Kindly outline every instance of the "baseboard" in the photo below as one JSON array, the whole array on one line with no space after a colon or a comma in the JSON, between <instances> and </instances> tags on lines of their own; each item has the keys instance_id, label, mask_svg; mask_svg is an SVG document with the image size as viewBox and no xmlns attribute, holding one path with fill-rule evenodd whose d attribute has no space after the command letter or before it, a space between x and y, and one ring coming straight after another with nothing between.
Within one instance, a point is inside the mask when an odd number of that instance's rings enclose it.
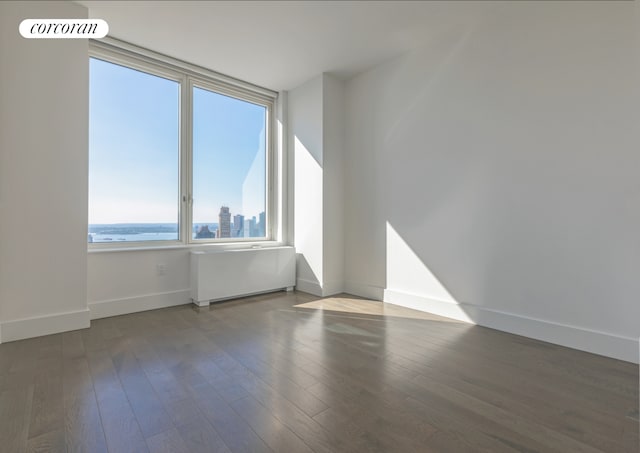
<instances>
[{"instance_id":1,"label":"baseboard","mask_svg":"<svg viewBox=\"0 0 640 453\"><path fill-rule=\"evenodd\" d=\"M307 279L297 278L296 281L296 290L308 293L319 297L323 297L323 293L322 286L317 282L312 281Z\"/></svg>"},{"instance_id":2,"label":"baseboard","mask_svg":"<svg viewBox=\"0 0 640 453\"><path fill-rule=\"evenodd\" d=\"M322 287L322 296L325 297L334 295L339 294L344 292L344 281L330 281L325 283Z\"/></svg>"},{"instance_id":3,"label":"baseboard","mask_svg":"<svg viewBox=\"0 0 640 453\"><path fill-rule=\"evenodd\" d=\"M437 300L393 290L385 289L383 300L390 303L499 330L563 346L634 363L639 363L639 343L637 339L554 322L481 307L476 305Z\"/></svg>"},{"instance_id":4,"label":"baseboard","mask_svg":"<svg viewBox=\"0 0 640 453\"><path fill-rule=\"evenodd\" d=\"M325 297L345 292L344 291L344 281L336 281L328 282L321 286L319 282L317 282L301 278L297 278L296 281L296 290L308 293L320 297Z\"/></svg>"},{"instance_id":5,"label":"baseboard","mask_svg":"<svg viewBox=\"0 0 640 453\"><path fill-rule=\"evenodd\" d=\"M86 328L90 328L90 313L88 309L84 309L75 311L53 314L2 322L1 331L2 336L1 341L6 342L19 340Z\"/></svg>"},{"instance_id":6,"label":"baseboard","mask_svg":"<svg viewBox=\"0 0 640 453\"><path fill-rule=\"evenodd\" d=\"M190 289L181 290L161 293L155 293L118 299L98 301L89 303L89 309L91 313L91 319L97 319L150 310L191 303L190 293Z\"/></svg>"},{"instance_id":7,"label":"baseboard","mask_svg":"<svg viewBox=\"0 0 640 453\"><path fill-rule=\"evenodd\" d=\"M420 311L422 311L457 320L474 324L479 324L473 316L477 306L429 298L396 290L384 289L382 301L389 303Z\"/></svg>"},{"instance_id":8,"label":"baseboard","mask_svg":"<svg viewBox=\"0 0 640 453\"><path fill-rule=\"evenodd\" d=\"M357 296L378 301L382 301L384 296L384 289L380 287L375 286L351 281L346 281L344 285L344 292Z\"/></svg>"}]
</instances>

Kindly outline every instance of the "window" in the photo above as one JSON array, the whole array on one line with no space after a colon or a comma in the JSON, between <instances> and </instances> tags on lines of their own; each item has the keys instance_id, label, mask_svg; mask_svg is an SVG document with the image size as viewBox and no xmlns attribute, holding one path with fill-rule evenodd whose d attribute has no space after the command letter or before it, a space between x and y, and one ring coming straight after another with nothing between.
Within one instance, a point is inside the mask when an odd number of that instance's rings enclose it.
<instances>
[{"instance_id":1,"label":"window","mask_svg":"<svg viewBox=\"0 0 640 453\"><path fill-rule=\"evenodd\" d=\"M275 160L270 141L275 93L184 63L127 45L123 47L101 42L92 43L90 61L89 176L89 242L95 247L108 247L117 243L121 246L165 245L195 243L263 241L274 239L274 195L271 190Z\"/></svg>"},{"instance_id":2,"label":"window","mask_svg":"<svg viewBox=\"0 0 640 453\"><path fill-rule=\"evenodd\" d=\"M192 90L193 108L193 229L192 234L194 239L216 238L265 238L268 231L266 227L266 140L267 112L265 107L220 94L205 88L194 86Z\"/></svg>"},{"instance_id":3,"label":"window","mask_svg":"<svg viewBox=\"0 0 640 453\"><path fill-rule=\"evenodd\" d=\"M93 58L90 59L90 100L89 167L89 242L179 240L180 182L180 82Z\"/></svg>"}]
</instances>

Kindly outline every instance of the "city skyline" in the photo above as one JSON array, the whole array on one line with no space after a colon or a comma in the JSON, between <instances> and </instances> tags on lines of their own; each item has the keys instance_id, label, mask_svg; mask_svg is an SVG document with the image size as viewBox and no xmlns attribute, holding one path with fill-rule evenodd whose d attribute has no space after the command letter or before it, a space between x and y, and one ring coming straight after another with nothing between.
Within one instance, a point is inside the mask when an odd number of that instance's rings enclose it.
<instances>
[{"instance_id":1,"label":"city skyline","mask_svg":"<svg viewBox=\"0 0 640 453\"><path fill-rule=\"evenodd\" d=\"M237 214L233 216L233 222L231 221L232 213L228 206L222 205L218 215L218 223L200 223L196 229L195 224L192 233L192 239L228 238L251 237L266 237L266 212L262 211L257 216L247 217L241 214ZM212 231L209 227L215 224L218 228Z\"/></svg>"},{"instance_id":2,"label":"city skyline","mask_svg":"<svg viewBox=\"0 0 640 453\"><path fill-rule=\"evenodd\" d=\"M179 222L153 222L151 223L116 223L88 224L88 243L168 241L176 241L180 239L180 233ZM255 215L248 217L241 214L233 214L229 207L222 205L219 210L217 222L193 222L191 226L191 239L201 240L207 239L244 238L266 238L267 231L266 212L262 211Z\"/></svg>"}]
</instances>

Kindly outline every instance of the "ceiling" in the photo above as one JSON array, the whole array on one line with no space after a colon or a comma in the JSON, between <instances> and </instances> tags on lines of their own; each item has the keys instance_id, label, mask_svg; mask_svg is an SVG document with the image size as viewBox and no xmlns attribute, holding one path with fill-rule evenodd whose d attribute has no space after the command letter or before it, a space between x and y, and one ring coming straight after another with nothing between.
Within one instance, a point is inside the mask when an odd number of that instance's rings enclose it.
<instances>
[{"instance_id":1,"label":"ceiling","mask_svg":"<svg viewBox=\"0 0 640 453\"><path fill-rule=\"evenodd\" d=\"M111 1L78 1L89 8L89 17L107 20L110 36L274 90L292 89L319 74L325 72L348 78L391 58L407 52L430 39L450 26L472 20L492 2L387 1Z\"/></svg>"}]
</instances>

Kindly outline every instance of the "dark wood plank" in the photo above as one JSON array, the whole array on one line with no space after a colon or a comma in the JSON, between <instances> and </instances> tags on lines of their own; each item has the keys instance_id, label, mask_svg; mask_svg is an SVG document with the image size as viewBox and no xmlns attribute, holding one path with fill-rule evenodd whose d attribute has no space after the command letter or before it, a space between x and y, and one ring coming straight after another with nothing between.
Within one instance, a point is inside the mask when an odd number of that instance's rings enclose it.
<instances>
[{"instance_id":1,"label":"dark wood plank","mask_svg":"<svg viewBox=\"0 0 640 453\"><path fill-rule=\"evenodd\" d=\"M27 443L26 450L27 453L66 453L67 449L66 446L64 430L60 428L60 430L51 431L36 437L30 438Z\"/></svg>"},{"instance_id":2,"label":"dark wood plank","mask_svg":"<svg viewBox=\"0 0 640 453\"><path fill-rule=\"evenodd\" d=\"M95 350L88 353L89 364L101 418L104 433L109 451L126 453L145 452L147 447L136 418L113 365L111 357L106 350Z\"/></svg>"},{"instance_id":3,"label":"dark wood plank","mask_svg":"<svg viewBox=\"0 0 640 453\"><path fill-rule=\"evenodd\" d=\"M159 433L147 439L147 443L150 453L190 453L188 448L184 441L176 429L172 427L172 429Z\"/></svg>"},{"instance_id":4,"label":"dark wood plank","mask_svg":"<svg viewBox=\"0 0 640 453\"><path fill-rule=\"evenodd\" d=\"M313 453L313 450L291 431L281 423L263 406L250 395L240 400L235 401L231 406L251 427L270 448L277 452L290 452Z\"/></svg>"},{"instance_id":5,"label":"dark wood plank","mask_svg":"<svg viewBox=\"0 0 640 453\"><path fill-rule=\"evenodd\" d=\"M30 383L20 387L12 388L0 392L0 439L2 439L2 448L9 452L23 452L26 450L30 415L30 409L33 393L33 385Z\"/></svg>"},{"instance_id":6,"label":"dark wood plank","mask_svg":"<svg viewBox=\"0 0 640 453\"><path fill-rule=\"evenodd\" d=\"M82 331L72 331L70 332L66 332L62 334L62 352L64 360L70 360L75 358L79 358L85 355L85 351L84 344L82 338Z\"/></svg>"},{"instance_id":7,"label":"dark wood plank","mask_svg":"<svg viewBox=\"0 0 640 453\"><path fill-rule=\"evenodd\" d=\"M128 401L134 413L143 436L147 438L168 430L174 427L171 420L164 407L137 361L133 353L127 350L114 350L112 353L112 359Z\"/></svg>"},{"instance_id":8,"label":"dark wood plank","mask_svg":"<svg viewBox=\"0 0 640 453\"><path fill-rule=\"evenodd\" d=\"M108 452L92 381L86 357L64 361L63 387L64 395L64 422L65 438L68 452L84 452L89 451L97 453Z\"/></svg>"},{"instance_id":9,"label":"dark wood plank","mask_svg":"<svg viewBox=\"0 0 640 453\"><path fill-rule=\"evenodd\" d=\"M221 398L212 393L203 396L197 402L200 409L205 416L222 438L224 442L232 452L237 453L245 452L258 453L272 453L273 451L262 441L245 421Z\"/></svg>"},{"instance_id":10,"label":"dark wood plank","mask_svg":"<svg viewBox=\"0 0 640 453\"><path fill-rule=\"evenodd\" d=\"M43 369L35 376L34 383L33 401L31 411L31 417L29 427L29 438L37 437L43 434L53 431L59 431L63 429L64 412L63 395L62 362L58 360Z\"/></svg>"},{"instance_id":11,"label":"dark wood plank","mask_svg":"<svg viewBox=\"0 0 640 453\"><path fill-rule=\"evenodd\" d=\"M204 418L193 419L188 423L182 424L177 428L190 453L229 453L231 452L220 436L210 423Z\"/></svg>"}]
</instances>

